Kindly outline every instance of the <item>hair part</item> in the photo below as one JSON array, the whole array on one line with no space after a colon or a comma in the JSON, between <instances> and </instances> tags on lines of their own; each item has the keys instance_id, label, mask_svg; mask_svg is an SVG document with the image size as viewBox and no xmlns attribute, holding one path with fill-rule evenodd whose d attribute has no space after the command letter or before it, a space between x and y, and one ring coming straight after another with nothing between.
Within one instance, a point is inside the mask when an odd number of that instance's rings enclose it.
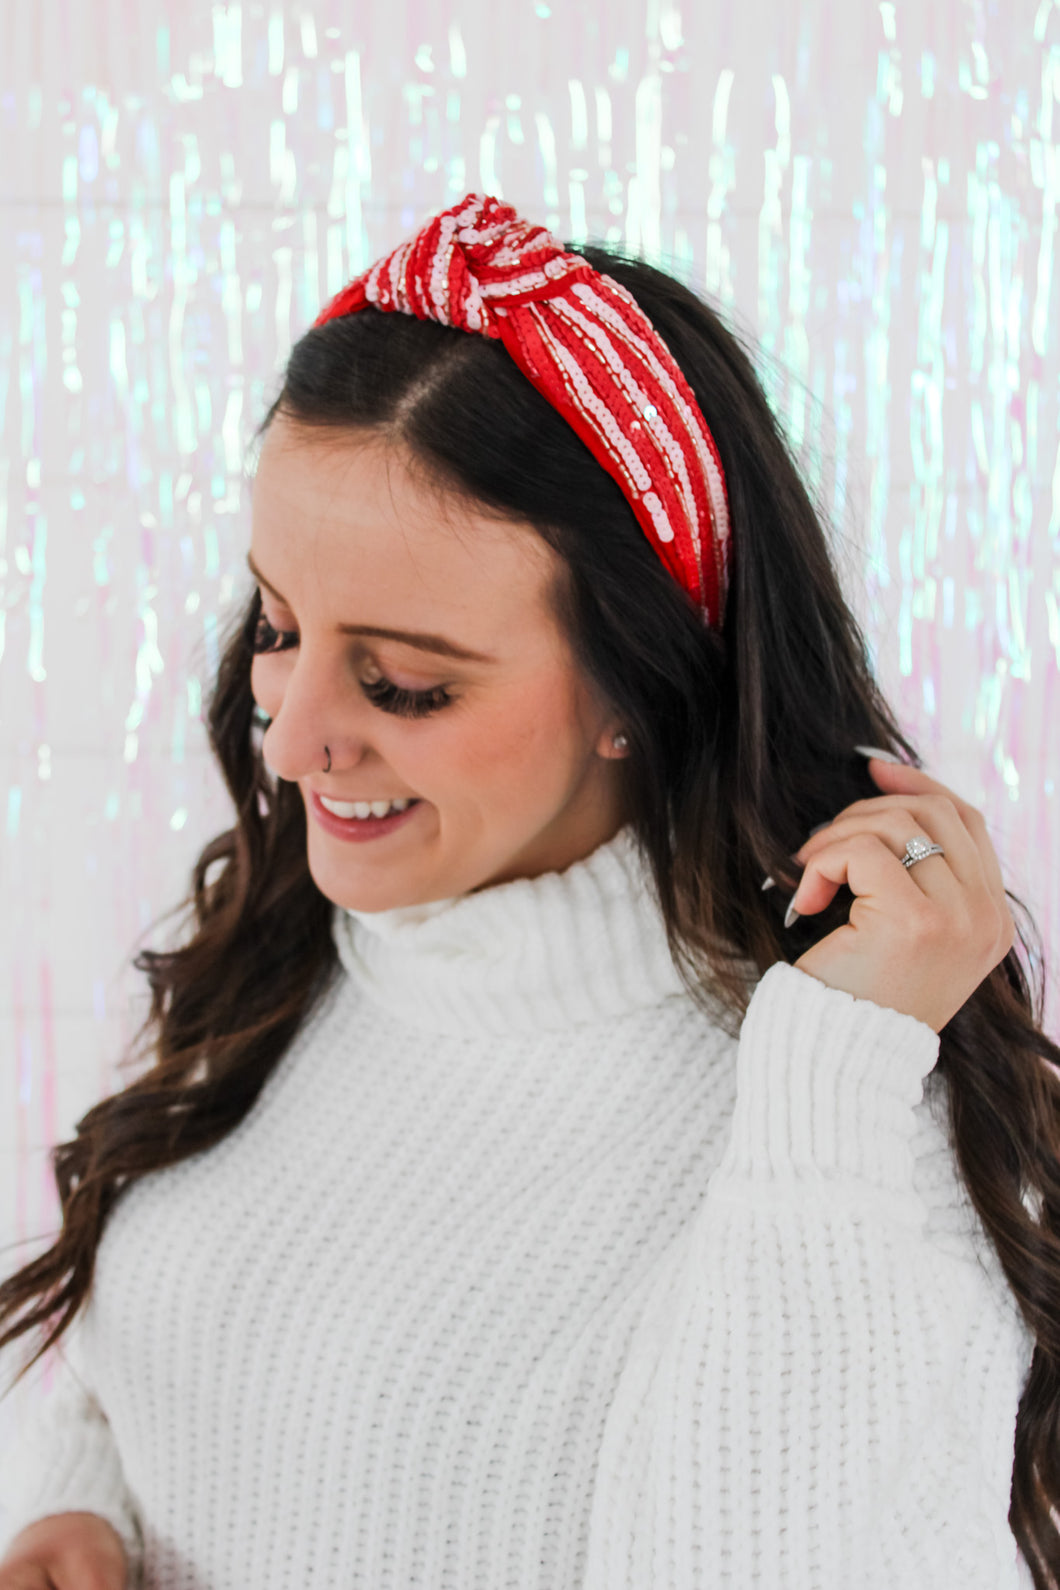
<instances>
[{"instance_id":1,"label":"hair part","mask_svg":"<svg viewBox=\"0 0 1060 1590\"><path fill-rule=\"evenodd\" d=\"M851 802L880 793L854 744L877 744L922 765L876 685L867 647L840 587L823 528L744 349L707 304L670 276L613 248L568 246L631 291L675 356L713 432L726 473L732 528L730 591L722 630L705 630L696 605L657 558L618 485L494 340L372 307L308 330L295 346L262 432L279 413L314 431L376 438L401 449L428 485L534 529L563 561L553 600L578 665L620 714L631 747L621 769L631 828L654 881L672 955L691 996L736 1038L755 981L778 960L790 962L847 920L854 897L844 884L827 909L782 928L784 899L798 881L791 858L811 830ZM338 968L330 903L308 872L304 807L297 786L269 777L256 733L249 671L260 600L257 590L229 632L207 711L208 738L234 804L235 824L206 844L193 868L188 942L170 951L142 950L133 963L150 981L151 1009L122 1066L149 1060L145 1072L81 1117L74 1137L52 1150L63 1228L50 1249L0 1283L0 1347L37 1328L43 1339L20 1376L61 1337L89 1295L99 1241L113 1204L137 1178L217 1144L242 1120ZM1058 1590L1060 1559L1060 1049L1043 1033L1044 977L1040 944L1027 908L1009 892L1019 940L941 1031L937 1070L945 1079L955 1162L1036 1343L1017 1416L1009 1523L1039 1590ZM788 887L761 893L766 872ZM1039 972L1033 988L1020 951Z\"/></svg>"}]
</instances>

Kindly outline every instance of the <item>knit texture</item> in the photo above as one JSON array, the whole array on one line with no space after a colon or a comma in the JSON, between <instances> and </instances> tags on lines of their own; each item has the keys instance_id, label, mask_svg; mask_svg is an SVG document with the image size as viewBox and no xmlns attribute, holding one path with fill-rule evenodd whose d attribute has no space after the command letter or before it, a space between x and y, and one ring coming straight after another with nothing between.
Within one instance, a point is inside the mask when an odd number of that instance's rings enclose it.
<instances>
[{"instance_id":1,"label":"knit texture","mask_svg":"<svg viewBox=\"0 0 1060 1590\"><path fill-rule=\"evenodd\" d=\"M0 1454L7 1537L47 1513L87 1508L112 1521L127 1542L134 1584L149 1590L897 1590L1029 1590L1032 1582L1007 1525L1015 1419L1034 1344L960 1181L947 1137L937 1034L912 1017L845 994L782 962L759 978L737 1038L695 1006L671 965L658 906L628 829L567 870L416 908L332 914L340 967L242 1123L215 1148L133 1184L107 1222L90 1299L65 1341L56 1388L39 1402L30 1448Z\"/></svg>"}]
</instances>

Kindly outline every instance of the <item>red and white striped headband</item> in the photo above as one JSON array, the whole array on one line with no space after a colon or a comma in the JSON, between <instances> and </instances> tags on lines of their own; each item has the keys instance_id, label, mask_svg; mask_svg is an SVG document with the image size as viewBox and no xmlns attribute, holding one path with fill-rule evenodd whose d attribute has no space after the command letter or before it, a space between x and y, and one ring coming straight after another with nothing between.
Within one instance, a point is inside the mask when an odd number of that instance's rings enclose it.
<instances>
[{"instance_id":1,"label":"red and white striped headband","mask_svg":"<svg viewBox=\"0 0 1060 1590\"><path fill-rule=\"evenodd\" d=\"M546 229L520 219L512 207L494 197L472 193L432 218L412 237L343 288L317 317L316 326L371 305L501 340L519 368L568 423L621 488L658 557L699 605L705 624L721 629L729 580L730 529L727 490L718 449L686 379L651 322L627 289L576 254L568 254Z\"/></svg>"}]
</instances>

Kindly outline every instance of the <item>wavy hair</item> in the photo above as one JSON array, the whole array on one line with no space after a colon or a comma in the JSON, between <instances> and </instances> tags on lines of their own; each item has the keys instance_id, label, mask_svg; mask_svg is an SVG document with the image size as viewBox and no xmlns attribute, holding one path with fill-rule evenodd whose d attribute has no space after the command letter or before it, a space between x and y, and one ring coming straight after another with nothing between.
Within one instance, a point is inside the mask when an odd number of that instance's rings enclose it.
<instances>
[{"instance_id":1,"label":"wavy hair","mask_svg":"<svg viewBox=\"0 0 1060 1590\"><path fill-rule=\"evenodd\" d=\"M262 432L279 412L306 426L374 433L403 449L438 487L534 528L561 557L555 607L579 665L619 711L631 747L622 769L632 833L653 874L672 956L691 995L737 1033L750 996L747 962L763 973L846 922L854 896L844 884L826 910L782 928L784 901L799 878L790 858L811 831L854 800L880 794L855 743L885 747L922 766L878 689L862 634L840 588L825 529L755 374L751 356L704 301L669 275L615 248L569 246L629 289L651 319L686 375L718 444L728 482L733 532L732 580L723 632L704 631L693 602L659 562L618 486L496 341L373 307L306 332L296 344ZM207 709L208 738L235 806L235 824L206 844L193 868L187 941L172 950L142 950L132 962L149 980L152 1005L121 1066L147 1056L144 1074L88 1110L51 1154L63 1224L52 1247L0 1284L0 1348L36 1328L41 1342L17 1379L61 1337L88 1295L105 1220L122 1192L141 1176L218 1144L243 1118L338 967L330 903L308 872L305 809L297 785L273 779L262 759L249 674L261 597L256 590L228 634ZM946 1078L951 1140L961 1175L1036 1344L1016 1423L1009 1524L1040 1590L1058 1590L1060 1571L1060 1049L1043 1033L1044 971L1034 924L1020 900L1005 891L1017 910L1015 944L942 1030L937 1068ZM762 893L765 873L788 887Z\"/></svg>"}]
</instances>

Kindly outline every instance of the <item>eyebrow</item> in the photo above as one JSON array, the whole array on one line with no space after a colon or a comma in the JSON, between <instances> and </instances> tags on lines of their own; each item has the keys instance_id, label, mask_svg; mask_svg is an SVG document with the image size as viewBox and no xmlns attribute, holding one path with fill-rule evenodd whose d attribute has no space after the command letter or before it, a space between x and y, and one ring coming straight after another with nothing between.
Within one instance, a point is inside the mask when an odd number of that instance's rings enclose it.
<instances>
[{"instance_id":1,"label":"eyebrow","mask_svg":"<svg viewBox=\"0 0 1060 1590\"><path fill-rule=\"evenodd\" d=\"M463 661L483 663L492 663L496 661L495 657L461 647L441 636L417 631L405 631L375 626L340 623L337 627L341 634L365 636L395 640L417 649ZM286 599L265 577L254 561L249 550L246 555L247 566L258 582L268 590L275 598L286 605Z\"/></svg>"}]
</instances>

